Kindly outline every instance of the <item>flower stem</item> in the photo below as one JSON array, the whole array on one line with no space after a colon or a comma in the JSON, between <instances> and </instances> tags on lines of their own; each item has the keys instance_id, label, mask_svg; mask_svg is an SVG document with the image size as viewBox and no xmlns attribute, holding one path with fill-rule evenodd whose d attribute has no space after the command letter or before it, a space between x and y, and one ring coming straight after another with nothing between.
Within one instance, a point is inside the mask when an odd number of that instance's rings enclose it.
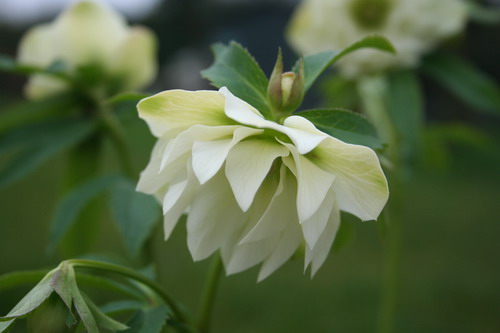
<instances>
[{"instance_id":1,"label":"flower stem","mask_svg":"<svg viewBox=\"0 0 500 333\"><path fill-rule=\"evenodd\" d=\"M188 323L187 319L179 307L162 288L160 285L155 282L131 269L113 264L91 260L81 259L71 259L64 262L74 267L88 268L117 273L117 274L128 277L136 281L141 283L149 288L157 294L165 304L169 306L175 317L175 319L182 323Z\"/></svg>"},{"instance_id":2,"label":"flower stem","mask_svg":"<svg viewBox=\"0 0 500 333\"><path fill-rule=\"evenodd\" d=\"M119 161L124 173L133 180L137 177L127 145L124 131L120 123L116 117L110 112L109 108L101 104L98 111L99 111L100 118L105 128L110 136L112 142L116 150Z\"/></svg>"},{"instance_id":3,"label":"flower stem","mask_svg":"<svg viewBox=\"0 0 500 333\"><path fill-rule=\"evenodd\" d=\"M219 255L214 258L209 270L206 282L204 287L203 294L201 299L200 304L196 326L199 333L209 333L210 329L211 315L213 311L214 301L215 303L215 297L223 267L222 265L222 261Z\"/></svg>"}]
</instances>

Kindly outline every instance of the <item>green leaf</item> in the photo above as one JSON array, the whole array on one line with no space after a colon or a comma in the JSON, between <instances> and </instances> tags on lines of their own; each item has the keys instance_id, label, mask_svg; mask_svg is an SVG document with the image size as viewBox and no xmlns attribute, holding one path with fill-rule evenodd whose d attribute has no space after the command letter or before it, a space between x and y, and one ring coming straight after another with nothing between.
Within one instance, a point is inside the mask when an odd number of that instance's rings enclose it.
<instances>
[{"instance_id":1,"label":"green leaf","mask_svg":"<svg viewBox=\"0 0 500 333\"><path fill-rule=\"evenodd\" d=\"M76 121L74 123L58 128L47 134L44 140L37 142L27 138L26 141L33 141L29 147L8 162L4 167L0 169L0 189L9 185L25 176L49 159L59 153L79 143L92 133L95 127L94 122Z\"/></svg>"},{"instance_id":2,"label":"green leaf","mask_svg":"<svg viewBox=\"0 0 500 333\"><path fill-rule=\"evenodd\" d=\"M27 319L28 332L68 332L68 327L66 324L66 320L68 317L72 319L72 325L74 322L74 318L64 303L56 293L52 293L48 299L39 307L28 316Z\"/></svg>"},{"instance_id":3,"label":"green leaf","mask_svg":"<svg viewBox=\"0 0 500 333\"><path fill-rule=\"evenodd\" d=\"M322 80L319 86L319 90L323 101L323 105L327 105L338 108L355 109L359 101L359 96L357 90L356 81L347 79L339 75L329 75Z\"/></svg>"},{"instance_id":4,"label":"green leaf","mask_svg":"<svg viewBox=\"0 0 500 333\"><path fill-rule=\"evenodd\" d=\"M138 102L142 99L151 96L148 94L137 92L123 92L111 97L104 102L105 103L109 105L113 105L125 102Z\"/></svg>"},{"instance_id":5,"label":"green leaf","mask_svg":"<svg viewBox=\"0 0 500 333\"><path fill-rule=\"evenodd\" d=\"M53 271L44 277L14 308L5 316L0 318L0 322L10 321L19 317L25 316L32 311L42 304L51 294L53 290L50 283L52 276ZM6 329L7 327L3 328Z\"/></svg>"},{"instance_id":6,"label":"green leaf","mask_svg":"<svg viewBox=\"0 0 500 333\"><path fill-rule=\"evenodd\" d=\"M66 80L72 79L67 74L65 70L66 66L61 62L57 61L45 68L40 67L36 66L17 63L14 59L8 56L0 54L0 71L12 73L17 74L28 75L41 74L45 74L57 77Z\"/></svg>"},{"instance_id":7,"label":"green leaf","mask_svg":"<svg viewBox=\"0 0 500 333\"><path fill-rule=\"evenodd\" d=\"M45 98L41 100L18 103L11 106L3 107L3 109L0 113L0 135L8 131L19 127L26 124L33 123L59 115L68 115L72 109L76 104L76 100L74 95L67 93L62 93Z\"/></svg>"},{"instance_id":8,"label":"green leaf","mask_svg":"<svg viewBox=\"0 0 500 333\"><path fill-rule=\"evenodd\" d=\"M460 99L479 111L486 112L491 114L500 115L500 86L490 77L486 74L480 71L471 64L460 58L451 54L439 53L426 57L423 63L423 69L427 74L442 84Z\"/></svg>"},{"instance_id":9,"label":"green leaf","mask_svg":"<svg viewBox=\"0 0 500 333\"><path fill-rule=\"evenodd\" d=\"M162 305L163 306L149 308L136 312L136 313L127 324L129 327L129 329L123 332L130 333L160 333L167 320L169 317L169 311L166 306Z\"/></svg>"},{"instance_id":10,"label":"green leaf","mask_svg":"<svg viewBox=\"0 0 500 333\"><path fill-rule=\"evenodd\" d=\"M62 200L56 209L54 217L51 222L49 241L49 245L48 249L49 253L53 253L59 243L65 234L70 228L78 215L90 200L109 188L119 180L119 176L107 175L92 179L82 184L67 194Z\"/></svg>"},{"instance_id":11,"label":"green leaf","mask_svg":"<svg viewBox=\"0 0 500 333\"><path fill-rule=\"evenodd\" d=\"M92 313L96 321L99 328L101 328L113 331L122 331L127 329L129 327L115 320L107 315L97 306L93 302L88 296L82 293L83 297L85 301Z\"/></svg>"},{"instance_id":12,"label":"green leaf","mask_svg":"<svg viewBox=\"0 0 500 333\"><path fill-rule=\"evenodd\" d=\"M399 143L400 153L404 160L411 166L420 153L423 127L424 117L424 111L423 98L419 81L414 72L410 71L399 71L390 74L387 79L388 84L387 95L387 104L389 113L396 129Z\"/></svg>"},{"instance_id":13,"label":"green leaf","mask_svg":"<svg viewBox=\"0 0 500 333\"><path fill-rule=\"evenodd\" d=\"M129 252L134 256L138 255L142 246L151 234L155 225L158 221L161 215L158 203L153 197L142 193L136 192L135 186L131 181L123 180L114 185L112 190L111 205L111 209L117 225L122 235Z\"/></svg>"},{"instance_id":14,"label":"green leaf","mask_svg":"<svg viewBox=\"0 0 500 333\"><path fill-rule=\"evenodd\" d=\"M0 277L0 292L5 290L19 286L28 284L32 285L41 280L48 272L47 270L33 270L31 271L25 271L13 272L5 274Z\"/></svg>"},{"instance_id":15,"label":"green leaf","mask_svg":"<svg viewBox=\"0 0 500 333\"><path fill-rule=\"evenodd\" d=\"M296 114L313 122L316 127L322 131L345 142L353 144L364 145L376 149L381 149L383 146L377 136L376 131L372 124L363 116L357 113L342 109L315 109L313 110L307 110L299 112Z\"/></svg>"},{"instance_id":16,"label":"green leaf","mask_svg":"<svg viewBox=\"0 0 500 333\"><path fill-rule=\"evenodd\" d=\"M383 37L379 36L368 36L340 51L327 51L311 55L304 57L305 90L307 91L321 74L339 60L345 56L357 50L365 48L371 48L391 53L396 53L395 49L389 41ZM297 63L293 70L297 73Z\"/></svg>"},{"instance_id":17,"label":"green leaf","mask_svg":"<svg viewBox=\"0 0 500 333\"><path fill-rule=\"evenodd\" d=\"M212 50L215 57L215 61L209 68L202 71L202 76L210 81L215 87L219 88L225 86L236 96L247 102L258 110L266 117L270 115L270 108L267 99L267 92L268 80L264 73L250 53L239 44L235 42L231 42L228 46L219 43L212 46Z\"/></svg>"},{"instance_id":18,"label":"green leaf","mask_svg":"<svg viewBox=\"0 0 500 333\"><path fill-rule=\"evenodd\" d=\"M466 1L468 7L469 17L472 21L475 21L484 24L496 24L500 23L500 11L498 8L490 6L488 7L482 5L476 2Z\"/></svg>"},{"instance_id":19,"label":"green leaf","mask_svg":"<svg viewBox=\"0 0 500 333\"><path fill-rule=\"evenodd\" d=\"M145 303L143 302L132 300L124 300L126 301L121 301L111 302L101 306L100 308L104 313L109 314L119 314L125 312L134 311L139 310L146 307Z\"/></svg>"}]
</instances>

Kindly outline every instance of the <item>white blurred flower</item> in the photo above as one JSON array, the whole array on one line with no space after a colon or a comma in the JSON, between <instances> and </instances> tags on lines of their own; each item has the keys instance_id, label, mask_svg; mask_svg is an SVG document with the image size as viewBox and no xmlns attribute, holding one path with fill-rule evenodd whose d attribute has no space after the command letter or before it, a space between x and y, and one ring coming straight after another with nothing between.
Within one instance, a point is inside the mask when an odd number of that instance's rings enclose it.
<instances>
[{"instance_id":1,"label":"white blurred flower","mask_svg":"<svg viewBox=\"0 0 500 333\"><path fill-rule=\"evenodd\" d=\"M340 50L368 35L379 34L389 39L394 45L397 51L396 56L374 50L360 50L341 60L338 64L339 68L344 75L352 77L358 75L375 73L393 67L412 67L417 65L420 57L431 49L442 40L460 32L464 27L467 17L467 6L462 0L303 0L296 11L291 21L288 31L288 38L292 46L299 52L306 54L316 53L327 50Z\"/></svg>"},{"instance_id":2,"label":"white blurred flower","mask_svg":"<svg viewBox=\"0 0 500 333\"><path fill-rule=\"evenodd\" d=\"M102 3L86 0L73 4L58 16L53 22L36 26L28 31L21 41L18 53L18 61L23 64L46 67L60 60L69 73L73 74L80 68L93 66L103 72L112 87L102 88L120 91L142 88L154 78L157 69L155 59L156 41L152 32L146 28L138 26L132 27L127 26L124 18ZM37 99L58 92L67 88L67 83L49 76L41 74L31 77L26 88L26 93L29 98Z\"/></svg>"},{"instance_id":3,"label":"white blurred flower","mask_svg":"<svg viewBox=\"0 0 500 333\"><path fill-rule=\"evenodd\" d=\"M353 214L364 220L373 220L378 217L388 198L387 183L375 153L370 148L345 143L316 129L312 123L300 116L291 116L285 119L282 125L266 119L253 107L233 95L226 87L218 91L199 91L169 90L142 100L138 105L139 113L158 140L153 150L149 164L142 173L137 187L139 191L155 195L163 203L165 238L169 237L180 216L187 211L188 246L194 260L203 260L219 249L228 275L237 273L262 262L258 280L264 279L289 259L301 245L305 244L305 269L311 264L313 275L326 259L340 223L340 209Z\"/></svg>"}]
</instances>

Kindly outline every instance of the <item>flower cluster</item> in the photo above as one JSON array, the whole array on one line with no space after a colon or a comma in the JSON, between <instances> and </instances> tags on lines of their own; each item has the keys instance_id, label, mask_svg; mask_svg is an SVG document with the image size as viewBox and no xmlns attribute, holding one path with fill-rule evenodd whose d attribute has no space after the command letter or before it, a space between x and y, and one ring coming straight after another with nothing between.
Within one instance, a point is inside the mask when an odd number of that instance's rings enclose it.
<instances>
[{"instance_id":1,"label":"flower cluster","mask_svg":"<svg viewBox=\"0 0 500 333\"><path fill-rule=\"evenodd\" d=\"M258 280L264 279L289 259L301 245L305 244L305 268L311 265L313 275L327 257L340 223L340 209L366 220L377 219L388 198L387 183L375 152L366 147L345 143L320 131L307 119L294 115L284 119L282 124L265 119L258 110L232 94L226 87L217 91L199 91L169 90L142 100L138 105L139 114L147 123L151 131L158 139L150 161L140 178L137 190L155 195L163 204L165 237L169 237L181 215L188 211L187 224L188 246L194 260L203 260L219 249L227 274L233 274L262 263Z\"/></svg>"},{"instance_id":2,"label":"flower cluster","mask_svg":"<svg viewBox=\"0 0 500 333\"><path fill-rule=\"evenodd\" d=\"M397 50L396 56L387 54L374 50L361 50L340 61L338 65L343 74L350 77L377 72L392 67L411 67L417 64L421 55L428 51L440 41L457 33L463 29L467 17L466 4L461 0L304 0L297 10L289 27L288 38L291 44L297 51L308 54L332 49L339 50L368 35L379 34L388 38L394 45Z\"/></svg>"},{"instance_id":3,"label":"flower cluster","mask_svg":"<svg viewBox=\"0 0 500 333\"><path fill-rule=\"evenodd\" d=\"M78 76L78 72L99 74L99 85L104 77L108 82L103 86L94 87L101 94L141 88L152 80L156 72L155 50L156 42L153 33L144 27L128 27L123 17L113 11L102 3L87 0L75 3L57 17L54 22L37 26L28 31L21 41L18 56L19 63L45 68L59 61L66 72L73 76ZM38 99L68 89L68 82L43 74L39 74L30 78L26 88L27 98Z\"/></svg>"}]
</instances>

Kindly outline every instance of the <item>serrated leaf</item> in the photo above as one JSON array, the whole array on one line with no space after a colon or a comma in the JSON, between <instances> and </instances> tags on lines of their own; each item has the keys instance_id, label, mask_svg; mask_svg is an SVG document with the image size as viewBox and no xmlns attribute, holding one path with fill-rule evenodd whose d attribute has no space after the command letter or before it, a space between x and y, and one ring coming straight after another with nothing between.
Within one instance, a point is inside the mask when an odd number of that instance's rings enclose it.
<instances>
[{"instance_id":1,"label":"serrated leaf","mask_svg":"<svg viewBox=\"0 0 500 333\"><path fill-rule=\"evenodd\" d=\"M0 317L0 322L4 322L21 317L26 315L35 309L39 306L50 296L53 291L50 282L52 277L52 273L49 273L10 311L6 316Z\"/></svg>"},{"instance_id":2,"label":"serrated leaf","mask_svg":"<svg viewBox=\"0 0 500 333\"><path fill-rule=\"evenodd\" d=\"M57 207L53 218L51 222L48 249L49 253L53 252L65 234L71 227L77 216L90 200L109 188L121 178L119 176L107 175L92 179L82 184L67 194L62 200Z\"/></svg>"},{"instance_id":3,"label":"serrated leaf","mask_svg":"<svg viewBox=\"0 0 500 333\"><path fill-rule=\"evenodd\" d=\"M414 72L410 71L399 71L390 74L387 79L388 84L387 95L387 105L390 116L398 134L400 153L404 160L411 165L419 154L421 145L424 116L424 112L423 99L420 84Z\"/></svg>"},{"instance_id":4,"label":"serrated leaf","mask_svg":"<svg viewBox=\"0 0 500 333\"><path fill-rule=\"evenodd\" d=\"M320 130L345 142L353 144L364 145L374 149L381 149L383 146L381 142L377 136L376 131L372 124L362 115L343 109L316 109L312 110L307 110L299 112L296 114L311 121Z\"/></svg>"},{"instance_id":5,"label":"serrated leaf","mask_svg":"<svg viewBox=\"0 0 500 333\"><path fill-rule=\"evenodd\" d=\"M122 331L128 329L128 327L122 323L112 318L107 315L97 306L93 302L89 297L82 293L84 300L88 306L93 315L98 327L113 331Z\"/></svg>"},{"instance_id":6,"label":"serrated leaf","mask_svg":"<svg viewBox=\"0 0 500 333\"><path fill-rule=\"evenodd\" d=\"M49 159L59 153L77 144L82 141L91 134L95 127L94 122L77 121L73 123L59 128L47 134L46 138L43 142L32 141L28 149L24 150L14 158L8 161L0 171L0 188L5 187L25 176Z\"/></svg>"},{"instance_id":7,"label":"serrated leaf","mask_svg":"<svg viewBox=\"0 0 500 333\"><path fill-rule=\"evenodd\" d=\"M383 37L379 36L368 36L340 51L327 51L311 55L304 57L304 64L305 86L306 92L321 74L343 57L357 50L365 48L371 48L391 53L396 53L395 49L389 41ZM294 68L294 72L298 72L297 63Z\"/></svg>"},{"instance_id":8,"label":"serrated leaf","mask_svg":"<svg viewBox=\"0 0 500 333\"><path fill-rule=\"evenodd\" d=\"M138 255L142 246L151 234L156 223L160 219L161 213L158 204L155 199L151 196L146 195L142 193L136 192L134 184L129 181L123 180L113 186L111 200L111 209L118 228L122 235L128 250L134 256Z\"/></svg>"},{"instance_id":9,"label":"serrated leaf","mask_svg":"<svg viewBox=\"0 0 500 333\"><path fill-rule=\"evenodd\" d=\"M208 68L201 72L202 76L210 81L215 87L219 88L225 86L236 96L245 101L257 109L265 116L270 116L270 109L267 99L267 92L268 80L264 73L257 63L247 50L237 43L232 42L228 45L224 45L219 43L212 46L212 50L215 57L214 63Z\"/></svg>"},{"instance_id":10,"label":"serrated leaf","mask_svg":"<svg viewBox=\"0 0 500 333\"><path fill-rule=\"evenodd\" d=\"M160 333L168 318L169 311L166 306L162 305L157 307L149 308L136 312L136 313L127 324L129 327L129 329L123 332L130 333Z\"/></svg>"},{"instance_id":11,"label":"serrated leaf","mask_svg":"<svg viewBox=\"0 0 500 333\"><path fill-rule=\"evenodd\" d=\"M500 88L499 84L486 74L480 71L471 64L460 58L455 55L440 53L425 58L423 64L423 68L426 73L449 89L455 96L479 111L486 112L491 114L500 115Z\"/></svg>"},{"instance_id":12,"label":"serrated leaf","mask_svg":"<svg viewBox=\"0 0 500 333\"><path fill-rule=\"evenodd\" d=\"M69 114L71 110L76 104L75 96L69 93L63 93L51 96L50 96L41 100L17 103L11 106L3 107L3 109L0 113L0 135L8 131L30 123L34 123L56 116Z\"/></svg>"}]
</instances>

